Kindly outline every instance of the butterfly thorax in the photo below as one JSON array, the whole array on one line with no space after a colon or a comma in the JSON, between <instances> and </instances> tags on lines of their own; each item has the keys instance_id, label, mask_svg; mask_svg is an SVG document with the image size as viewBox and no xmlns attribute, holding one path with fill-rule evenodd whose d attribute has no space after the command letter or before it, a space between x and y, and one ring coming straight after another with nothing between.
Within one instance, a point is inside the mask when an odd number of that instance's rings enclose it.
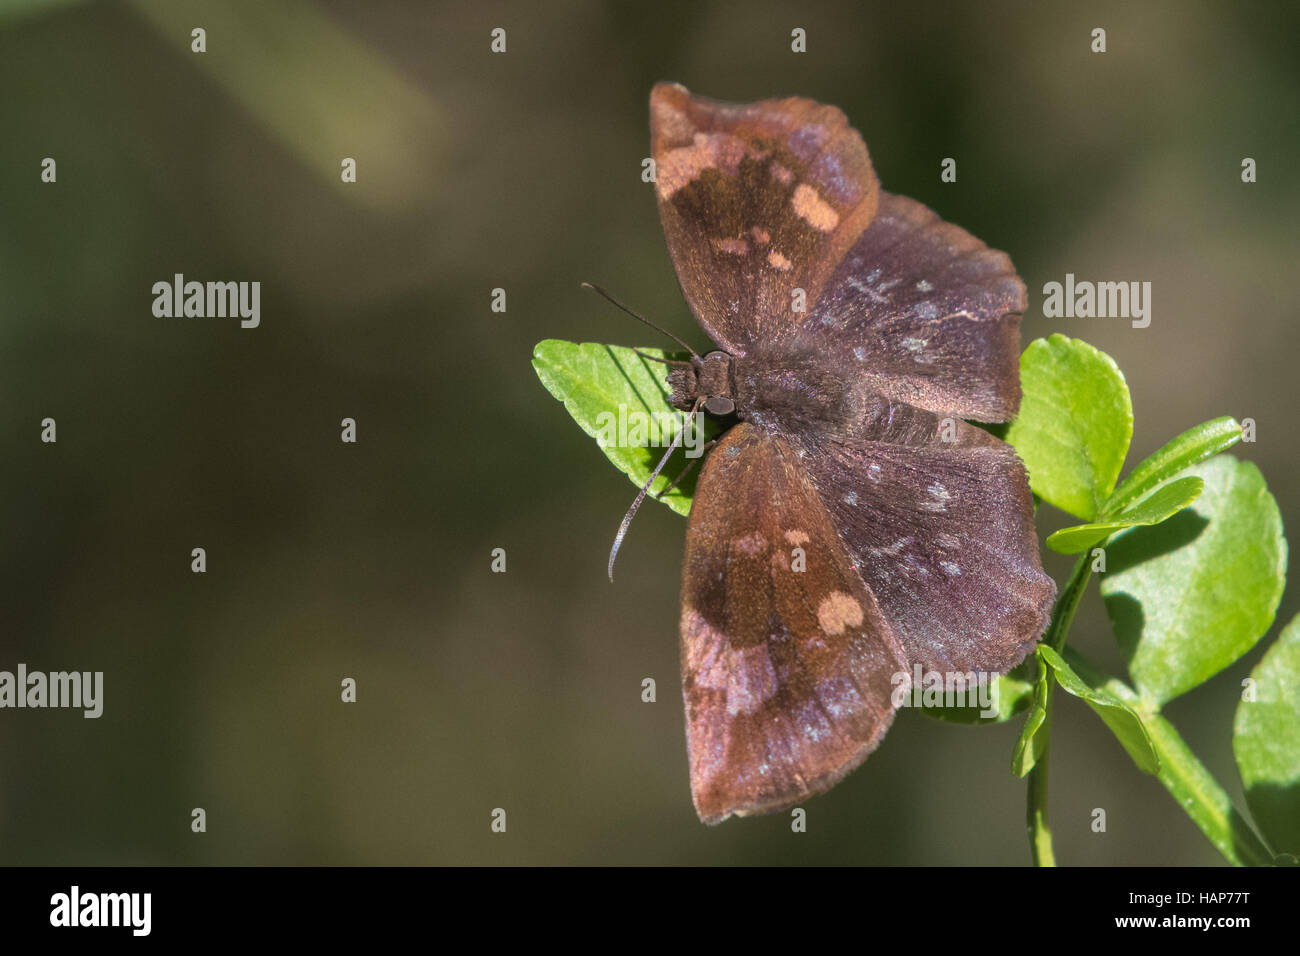
<instances>
[{"instance_id":1,"label":"butterfly thorax","mask_svg":"<svg viewBox=\"0 0 1300 956\"><path fill-rule=\"evenodd\" d=\"M857 423L870 415L869 402L823 361L807 355L737 357L722 351L715 351L671 370L667 379L672 390L670 403L680 410L691 411L700 401L706 411L717 416L735 415L741 420L769 427L784 425L819 426L834 430Z\"/></svg>"}]
</instances>

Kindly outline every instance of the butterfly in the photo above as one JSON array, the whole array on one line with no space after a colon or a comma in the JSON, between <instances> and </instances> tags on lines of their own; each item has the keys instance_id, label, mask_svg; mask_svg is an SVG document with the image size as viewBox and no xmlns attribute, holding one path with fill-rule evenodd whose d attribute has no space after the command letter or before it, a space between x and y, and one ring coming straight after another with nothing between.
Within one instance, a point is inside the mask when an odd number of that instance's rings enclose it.
<instances>
[{"instance_id":1,"label":"butterfly","mask_svg":"<svg viewBox=\"0 0 1300 956\"><path fill-rule=\"evenodd\" d=\"M1022 661L1045 630L1056 587L1040 566L1027 473L1010 446L965 419L989 423L1010 421L1019 407L1019 321L1027 295L1009 259L916 201L882 191L862 138L839 109L799 97L733 104L695 96L678 84L659 83L649 99L655 190L667 246L688 306L717 349L676 364L668 373L672 405L685 412L703 410L727 427L704 462L690 511L682 575L680 643L691 791L697 814L704 823L786 809L837 784L881 742L914 669L948 675L1001 674Z\"/></svg>"}]
</instances>

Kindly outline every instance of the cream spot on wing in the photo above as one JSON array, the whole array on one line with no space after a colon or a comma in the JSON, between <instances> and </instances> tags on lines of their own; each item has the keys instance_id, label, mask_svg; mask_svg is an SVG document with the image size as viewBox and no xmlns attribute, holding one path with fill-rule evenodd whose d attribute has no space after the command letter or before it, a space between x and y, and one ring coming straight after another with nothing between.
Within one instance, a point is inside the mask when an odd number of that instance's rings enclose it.
<instances>
[{"instance_id":1,"label":"cream spot on wing","mask_svg":"<svg viewBox=\"0 0 1300 956\"><path fill-rule=\"evenodd\" d=\"M743 256L749 254L749 245L745 240L734 238L726 238L724 239L712 239L711 241L714 247L720 251L731 254Z\"/></svg>"},{"instance_id":2,"label":"cream spot on wing","mask_svg":"<svg viewBox=\"0 0 1300 956\"><path fill-rule=\"evenodd\" d=\"M785 532L785 538L790 544L798 546L807 543L810 539L808 535L802 530L789 530Z\"/></svg>"},{"instance_id":3,"label":"cream spot on wing","mask_svg":"<svg viewBox=\"0 0 1300 956\"><path fill-rule=\"evenodd\" d=\"M778 162L774 161L769 166L772 176L784 185L789 185L793 179L793 172Z\"/></svg>"},{"instance_id":4,"label":"cream spot on wing","mask_svg":"<svg viewBox=\"0 0 1300 956\"><path fill-rule=\"evenodd\" d=\"M829 232L835 229L839 222L840 217L833 208L820 197L814 188L802 182L794 191L791 201L795 212L816 229L823 232Z\"/></svg>"},{"instance_id":5,"label":"cream spot on wing","mask_svg":"<svg viewBox=\"0 0 1300 956\"><path fill-rule=\"evenodd\" d=\"M857 627L864 621L864 613L862 607L853 597L843 591L833 591L820 602L817 611L818 620L824 632L831 635L841 634L849 627Z\"/></svg>"},{"instance_id":6,"label":"cream spot on wing","mask_svg":"<svg viewBox=\"0 0 1300 956\"><path fill-rule=\"evenodd\" d=\"M790 260L775 249L769 251L768 258L768 262L773 268L783 272L788 271L792 268L792 264Z\"/></svg>"},{"instance_id":7,"label":"cream spot on wing","mask_svg":"<svg viewBox=\"0 0 1300 956\"><path fill-rule=\"evenodd\" d=\"M656 189L660 198L664 200L670 199L677 191L694 180L706 169L715 168L730 176L736 176L742 157L754 154L739 137L724 133L701 133L694 134L691 145L678 147L667 151L656 163Z\"/></svg>"}]
</instances>

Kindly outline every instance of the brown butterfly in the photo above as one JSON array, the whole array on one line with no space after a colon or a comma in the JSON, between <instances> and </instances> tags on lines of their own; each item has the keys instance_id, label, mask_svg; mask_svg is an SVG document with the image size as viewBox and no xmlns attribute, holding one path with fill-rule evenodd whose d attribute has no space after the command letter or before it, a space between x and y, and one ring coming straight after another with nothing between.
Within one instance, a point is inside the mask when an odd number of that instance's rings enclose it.
<instances>
[{"instance_id":1,"label":"brown butterfly","mask_svg":"<svg viewBox=\"0 0 1300 956\"><path fill-rule=\"evenodd\" d=\"M961 419L1004 423L1019 405L1019 319L1026 292L1009 259L914 201L881 191L864 143L840 110L799 97L733 105L693 96L680 85L658 84L651 94L651 136L659 210L667 244L688 305L718 350L679 364L669 374L673 405L685 411L703 408L730 425L706 460L690 514L683 571L681 660L692 795L703 822L785 809L836 784L877 746L894 716L896 691L917 664L925 671L1003 673L1023 659L1044 630L1056 588L1040 567L1026 472L1009 445Z\"/></svg>"}]
</instances>

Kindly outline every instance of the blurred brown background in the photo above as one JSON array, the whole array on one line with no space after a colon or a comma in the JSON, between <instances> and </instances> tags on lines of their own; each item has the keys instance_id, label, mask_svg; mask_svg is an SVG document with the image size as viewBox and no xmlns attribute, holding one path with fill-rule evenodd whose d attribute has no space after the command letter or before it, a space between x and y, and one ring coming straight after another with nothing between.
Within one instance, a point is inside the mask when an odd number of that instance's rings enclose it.
<instances>
[{"instance_id":1,"label":"blurred brown background","mask_svg":"<svg viewBox=\"0 0 1300 956\"><path fill-rule=\"evenodd\" d=\"M841 106L865 136L884 187L918 198L1012 256L1031 291L1024 341L1059 330L1108 350L1128 376L1137 421L1130 464L1182 429L1222 413L1258 420L1259 442L1236 451L1258 462L1292 527L1300 499L1294 445L1297 183L1300 13L1288 3L945 4L653 3L92 2L0 2L0 427L3 431L0 668L104 670L105 715L95 722L70 711L0 711L0 861L7 863L1027 863L1023 785L1007 770L1019 723L971 730L903 712L877 754L832 793L809 802L809 833L794 837L784 816L701 827L690 804L676 663L678 578L685 521L649 504L632 527L613 587L603 576L608 544L634 491L537 383L528 360L542 337L660 345L577 285L591 279L698 345L705 344L678 292L640 161L647 151L647 94L659 78L726 100L799 93ZM1080 703L1063 697L1054 724L1051 816L1062 863L1216 864L1219 855ZM1229 745L1237 686L1265 643L1228 673L1173 704L1167 713L1244 808ZM1141 331L1118 319L1043 319L1040 289L1069 272L1080 278L1153 282L1153 323ZM261 280L263 324L153 318L151 285L178 272L197 280ZM1114 667L1119 660L1094 588L1074 631L1074 643ZM342 157L358 159L358 184L338 181ZM339 442L342 417L358 419L358 444ZM190 548L207 548L208 573L190 573ZM508 549L508 574L489 573L493 547ZM339 703L341 678L358 680L358 703ZM489 312L490 289L507 288L508 313ZM190 808L207 809L208 833L190 833ZM491 28L507 29L507 54L489 53ZM1259 183L1240 183L1242 157L1257 159ZM939 182L944 156L958 158L958 183ZM640 703L644 676L658 679L659 703ZM38 180L43 157L58 160L57 185ZM489 833L492 808L508 810L507 834ZM44 417L58 420L58 444L38 441ZM1107 809L1109 832L1090 832L1091 808ZM1108 53L1088 51L1095 26L1108 30ZM194 26L207 29L207 54L189 52ZM807 30L808 53L790 52L791 28ZM1293 588L1278 620L1297 611Z\"/></svg>"}]
</instances>

